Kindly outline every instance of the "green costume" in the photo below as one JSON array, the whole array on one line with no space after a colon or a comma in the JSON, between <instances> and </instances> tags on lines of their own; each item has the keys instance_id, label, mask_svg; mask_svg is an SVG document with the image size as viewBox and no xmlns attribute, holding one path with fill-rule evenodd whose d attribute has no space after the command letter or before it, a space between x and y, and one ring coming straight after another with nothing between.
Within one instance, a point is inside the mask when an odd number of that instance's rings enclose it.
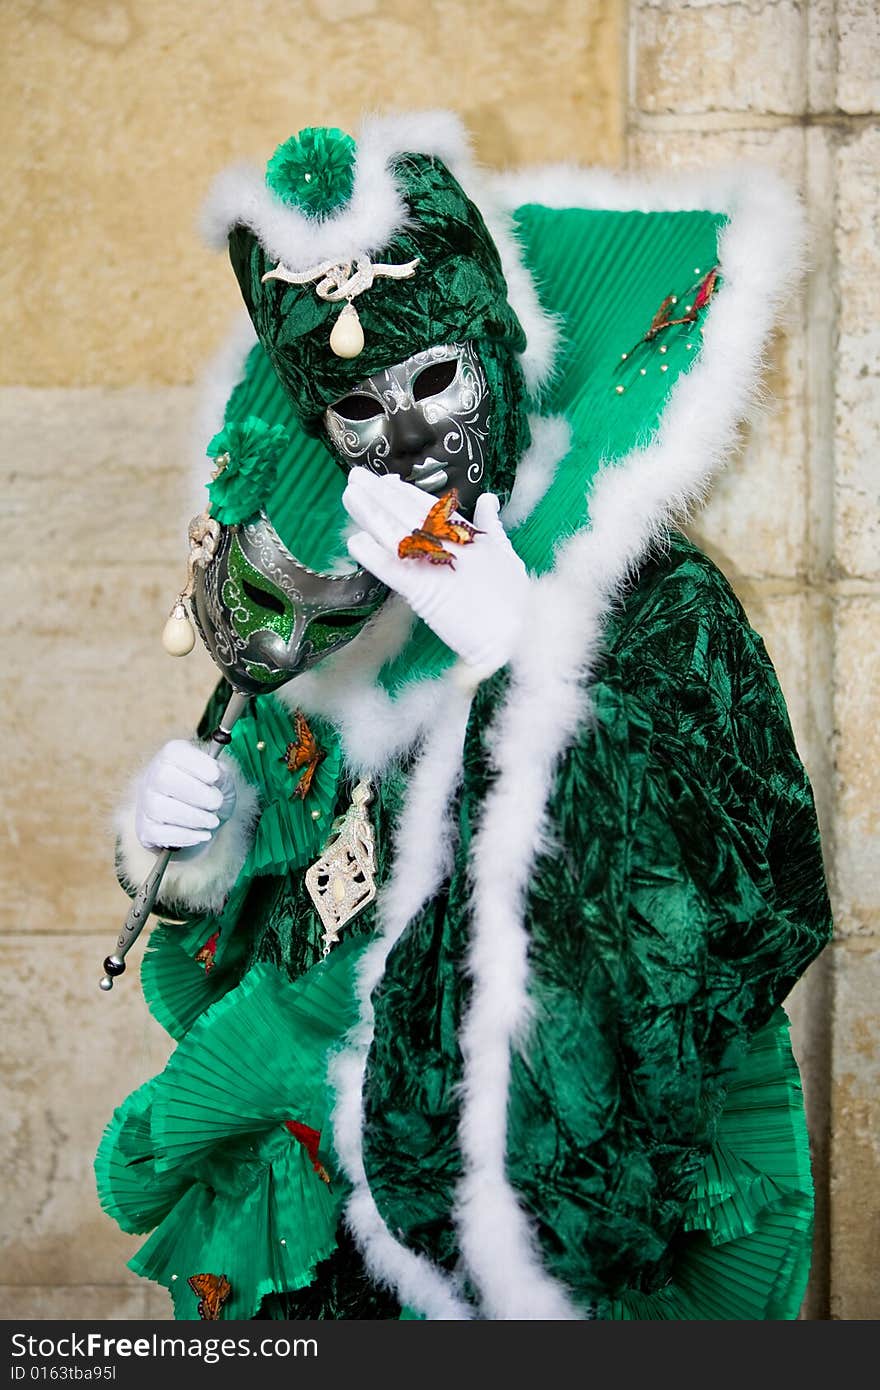
<instances>
[{"instance_id":1,"label":"green costume","mask_svg":"<svg viewBox=\"0 0 880 1390\"><path fill-rule=\"evenodd\" d=\"M167 903L186 923L155 928L142 971L146 1002L179 1044L164 1072L125 1100L108 1127L96 1163L101 1204L127 1231L153 1232L130 1266L170 1288L177 1317L378 1318L414 1317L795 1318L809 1272L813 1198L802 1094L781 1001L830 936L830 918L813 803L771 664L724 577L670 522L698 493L729 444L755 383L755 364L796 258L797 221L786 194L773 183L649 190L568 169L490 180L483 185L512 303L497 309L498 269L466 201L458 201L460 236L446 257L429 240L456 198L477 180L448 126L432 141L409 122L399 156L382 164L403 191L432 184L414 224L367 248L389 262L438 261L442 325L425 297L438 286L380 281L357 300L369 355L342 366L320 356L333 315L305 286L286 319L258 286L279 247L253 210L229 216L232 257L258 334L226 406L227 423L254 416L289 429L292 441L264 508L293 552L318 567L331 559L342 482L315 435L316 410L373 368L472 328L509 387L501 456L489 484L508 493L507 530L536 579L526 638L509 663L474 689L463 685L449 651L393 599L346 649L277 692L256 698L234 728L230 753L261 805L244 857L205 911L189 905L183 876ZM380 893L324 960L320 926L302 880L359 776L372 779ZM324 755L305 798L285 759L295 709L303 710ZM359 196L333 131L322 208L331 222ZM505 238L502 208L510 210L542 308ZM227 692L219 688L202 723L211 729ZM123 849L120 873L130 888L137 877ZM533 404L526 432L517 390Z\"/></svg>"}]
</instances>

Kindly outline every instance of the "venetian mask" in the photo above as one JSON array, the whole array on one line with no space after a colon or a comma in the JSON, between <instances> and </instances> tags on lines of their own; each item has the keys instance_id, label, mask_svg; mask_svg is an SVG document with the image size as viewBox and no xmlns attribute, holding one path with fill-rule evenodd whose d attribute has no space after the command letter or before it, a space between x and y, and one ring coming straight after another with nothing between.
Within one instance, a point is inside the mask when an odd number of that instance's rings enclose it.
<instances>
[{"instance_id":1,"label":"venetian mask","mask_svg":"<svg viewBox=\"0 0 880 1390\"><path fill-rule=\"evenodd\" d=\"M338 461L347 470L357 464L378 473L394 473L428 493L438 495L454 488L458 491L460 512L469 516L479 495L485 490L491 418L491 395L477 346L471 342L431 347L368 377L324 411L326 436Z\"/></svg>"},{"instance_id":2,"label":"venetian mask","mask_svg":"<svg viewBox=\"0 0 880 1390\"><path fill-rule=\"evenodd\" d=\"M206 566L196 568L192 600L193 612L206 645L223 674L235 689L253 695L273 690L352 640L388 595L388 589L364 569L342 574L319 573L301 564L285 547L265 514L259 513L244 523L221 528L214 556Z\"/></svg>"}]
</instances>

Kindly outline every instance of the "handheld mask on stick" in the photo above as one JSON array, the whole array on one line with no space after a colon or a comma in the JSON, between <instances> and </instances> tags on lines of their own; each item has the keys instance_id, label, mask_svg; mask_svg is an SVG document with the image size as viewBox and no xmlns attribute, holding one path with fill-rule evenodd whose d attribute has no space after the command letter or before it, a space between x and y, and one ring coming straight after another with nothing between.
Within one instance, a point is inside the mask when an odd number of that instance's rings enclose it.
<instances>
[{"instance_id":1,"label":"handheld mask on stick","mask_svg":"<svg viewBox=\"0 0 880 1390\"><path fill-rule=\"evenodd\" d=\"M265 514L260 512L244 522L224 526L205 514L190 523L191 553L187 586L179 597L162 636L167 650L180 656L192 649L194 637L183 605L188 598L205 646L234 691L217 728L212 733L208 751L215 759L230 742L232 729L250 697L273 691L353 639L388 595L387 588L362 568L342 575L319 573L301 564L286 548ZM126 968L125 958L149 918L174 849L163 849L135 896L112 955L105 958L101 989L108 992Z\"/></svg>"}]
</instances>

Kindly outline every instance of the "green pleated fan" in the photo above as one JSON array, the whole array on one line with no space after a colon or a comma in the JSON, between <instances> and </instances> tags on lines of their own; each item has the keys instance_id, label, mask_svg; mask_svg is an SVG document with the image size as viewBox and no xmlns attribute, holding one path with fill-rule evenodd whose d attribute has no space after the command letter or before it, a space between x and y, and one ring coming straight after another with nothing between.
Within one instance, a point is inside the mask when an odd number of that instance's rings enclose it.
<instances>
[{"instance_id":1,"label":"green pleated fan","mask_svg":"<svg viewBox=\"0 0 880 1390\"><path fill-rule=\"evenodd\" d=\"M198 1298L187 1282L194 1274L224 1275L232 1290L219 1312L222 1320L252 1318L266 1294L295 1290L312 1281L317 1263L332 1253L345 1187L338 1177L329 1185L317 1175L303 1146L279 1125L274 1130L256 1141L240 1141L225 1149L226 1164L219 1160L206 1167L203 1177L192 1185L128 1264L133 1271L165 1286L171 1294L177 1319L198 1319Z\"/></svg>"},{"instance_id":2,"label":"green pleated fan","mask_svg":"<svg viewBox=\"0 0 880 1390\"><path fill-rule=\"evenodd\" d=\"M141 982L144 996L151 1013L174 1039L182 1039L200 1016L239 982L247 948L245 932L234 934L231 948L209 971L196 958L197 950L212 937L212 925L202 925L197 943L192 943L192 933L174 924L161 924L152 930L141 966Z\"/></svg>"},{"instance_id":3,"label":"green pleated fan","mask_svg":"<svg viewBox=\"0 0 880 1390\"><path fill-rule=\"evenodd\" d=\"M186 1281L194 1274L224 1275L232 1290L220 1313L223 1318L252 1317L265 1294L296 1289L313 1279L315 1264L331 1254L346 1184L337 1170L328 1135L329 1103L327 1072L329 1054L355 1020L353 972L364 943L353 938L293 982L272 964L257 965L193 1024L163 1072L126 1100L107 1127L95 1164L101 1206L127 1231L155 1230L130 1262L131 1269L168 1287L180 1318L198 1317L198 1299ZM315 1154L285 1124L290 1119L321 1135Z\"/></svg>"},{"instance_id":4,"label":"green pleated fan","mask_svg":"<svg viewBox=\"0 0 880 1390\"><path fill-rule=\"evenodd\" d=\"M674 1241L676 1251L670 1283L652 1294L630 1291L599 1314L614 1319L733 1320L795 1319L804 1294L810 1269L813 1223L813 1190L808 1139L799 1071L791 1050L788 1017L780 1007L752 1040L748 1053L729 1090L712 1151L686 1205L683 1229Z\"/></svg>"},{"instance_id":5,"label":"green pleated fan","mask_svg":"<svg viewBox=\"0 0 880 1390\"><path fill-rule=\"evenodd\" d=\"M216 1145L240 1135L260 1133L291 1119L322 1131L326 1121L327 1099L326 1075L328 1051L355 1021L352 969L363 944L353 937L293 982L273 964L255 964L236 989L227 994L195 1023L156 1082L152 1127L159 1171L171 1171L212 1152Z\"/></svg>"},{"instance_id":6,"label":"green pleated fan","mask_svg":"<svg viewBox=\"0 0 880 1390\"><path fill-rule=\"evenodd\" d=\"M179 1173L157 1173L150 1125L156 1082L152 1079L133 1092L115 1112L105 1130L95 1161L95 1168L99 1200L104 1211L114 1219L125 1232L140 1233L152 1230L174 1207L188 1186L188 1177Z\"/></svg>"}]
</instances>

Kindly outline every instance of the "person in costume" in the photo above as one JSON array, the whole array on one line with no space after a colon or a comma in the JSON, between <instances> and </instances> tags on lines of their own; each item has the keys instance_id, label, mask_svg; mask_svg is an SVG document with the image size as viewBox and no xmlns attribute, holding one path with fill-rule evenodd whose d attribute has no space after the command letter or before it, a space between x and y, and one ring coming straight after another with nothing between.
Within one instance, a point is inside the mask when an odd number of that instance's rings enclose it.
<instances>
[{"instance_id":1,"label":"person in costume","mask_svg":"<svg viewBox=\"0 0 880 1390\"><path fill-rule=\"evenodd\" d=\"M650 183L567 167L490 176L475 169L458 120L440 112L367 120L355 140L337 129L306 129L280 146L265 171L233 170L216 183L206 216L213 244L227 246L254 332L239 350L207 448L213 462L192 609L224 676L198 731L212 730L233 686L252 695L219 759L186 740L165 745L136 780L118 814L118 874L132 893L162 847L175 847L141 974L147 1003L178 1044L166 1068L115 1111L95 1161L101 1203L126 1231L151 1232L130 1267L170 1289L177 1318L796 1318L809 1271L814 1197L801 1088L781 1001L830 937L831 923L812 794L768 655L721 572L677 528L729 451L756 392L762 348L798 269L801 226L792 196L766 173Z\"/></svg>"}]
</instances>

